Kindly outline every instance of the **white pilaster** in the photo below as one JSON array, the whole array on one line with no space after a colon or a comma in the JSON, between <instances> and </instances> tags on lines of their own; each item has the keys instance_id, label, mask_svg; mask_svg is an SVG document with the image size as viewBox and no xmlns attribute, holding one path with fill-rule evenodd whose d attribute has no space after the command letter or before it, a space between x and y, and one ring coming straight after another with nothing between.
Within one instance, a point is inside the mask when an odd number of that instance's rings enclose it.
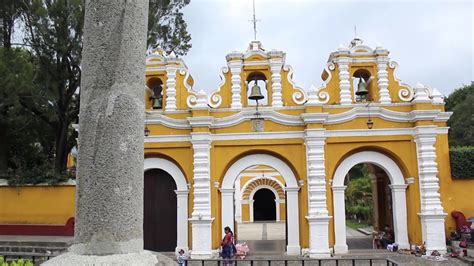
<instances>
[{"instance_id":1,"label":"white pilaster","mask_svg":"<svg viewBox=\"0 0 474 266\"><path fill-rule=\"evenodd\" d=\"M280 201L279 199L275 199L276 213L276 221L279 222L280 220Z\"/></svg>"},{"instance_id":2,"label":"white pilaster","mask_svg":"<svg viewBox=\"0 0 474 266\"><path fill-rule=\"evenodd\" d=\"M344 253L348 253L348 247L346 241L346 233L345 210L345 192L346 186L332 186L333 193L334 207L334 219L335 239L334 252L337 254Z\"/></svg>"},{"instance_id":3,"label":"white pilaster","mask_svg":"<svg viewBox=\"0 0 474 266\"><path fill-rule=\"evenodd\" d=\"M287 218L288 233L287 237L288 241L287 250L287 255L300 255L301 249L299 242L299 221L298 198L298 194L299 188L286 188Z\"/></svg>"},{"instance_id":4,"label":"white pilaster","mask_svg":"<svg viewBox=\"0 0 474 266\"><path fill-rule=\"evenodd\" d=\"M254 207L253 209L254 200L252 199L250 200L249 201L249 221L252 222L254 221Z\"/></svg>"},{"instance_id":5,"label":"white pilaster","mask_svg":"<svg viewBox=\"0 0 474 266\"><path fill-rule=\"evenodd\" d=\"M231 87L232 97L231 108L234 109L238 109L238 110L242 109L241 90L242 90L241 85L241 76L240 76L243 64L242 60L234 60L227 63L230 69L231 73L231 81L232 85Z\"/></svg>"},{"instance_id":6,"label":"white pilaster","mask_svg":"<svg viewBox=\"0 0 474 266\"><path fill-rule=\"evenodd\" d=\"M339 70L339 76L340 82L339 81L340 92L340 104L343 105L352 104L352 95L350 89L350 85L349 66L350 58L348 57L338 57L337 62Z\"/></svg>"},{"instance_id":7,"label":"white pilaster","mask_svg":"<svg viewBox=\"0 0 474 266\"><path fill-rule=\"evenodd\" d=\"M167 78L166 83L166 100L165 111L175 111L177 107L176 106L176 73L177 69L176 65L172 64L167 64L166 67Z\"/></svg>"},{"instance_id":8,"label":"white pilaster","mask_svg":"<svg viewBox=\"0 0 474 266\"><path fill-rule=\"evenodd\" d=\"M378 55L376 59L378 73L377 71L378 81L379 95L379 102L383 104L387 104L391 103L391 99L388 88L388 74L387 69L389 60L387 56L385 55ZM385 50L376 50L376 52L382 52Z\"/></svg>"},{"instance_id":9,"label":"white pilaster","mask_svg":"<svg viewBox=\"0 0 474 266\"><path fill-rule=\"evenodd\" d=\"M191 141L194 152L193 160L194 170L193 168L194 193L192 218L190 219L192 226L193 245L191 254L192 258L210 258L212 251L212 239L211 226L213 219L211 216L210 183L210 148L211 144L210 133L191 133Z\"/></svg>"},{"instance_id":10,"label":"white pilaster","mask_svg":"<svg viewBox=\"0 0 474 266\"><path fill-rule=\"evenodd\" d=\"M310 225L310 230L309 234L310 238L310 257L330 257L329 242L329 234L328 230L330 217L328 214L326 198L326 181L324 153L325 142L324 129L307 129L305 132L305 139L307 163L308 191L309 206L307 219Z\"/></svg>"},{"instance_id":11,"label":"white pilaster","mask_svg":"<svg viewBox=\"0 0 474 266\"><path fill-rule=\"evenodd\" d=\"M177 196L177 243L176 252L182 249L187 252L189 250L188 241L188 215L187 211L188 197L188 190L184 191L176 190L175 192Z\"/></svg>"},{"instance_id":12,"label":"white pilaster","mask_svg":"<svg viewBox=\"0 0 474 266\"><path fill-rule=\"evenodd\" d=\"M234 201L233 203L234 197L234 189L220 189L221 195L221 199L222 205L221 203L222 221L221 227L222 231L222 235L224 235L224 229L227 225L228 226L234 231L235 230L234 225L234 205L233 207Z\"/></svg>"},{"instance_id":13,"label":"white pilaster","mask_svg":"<svg viewBox=\"0 0 474 266\"><path fill-rule=\"evenodd\" d=\"M240 223L242 222L242 196L240 188L240 178L237 178L236 182L235 183L235 194L234 198L235 204L235 220Z\"/></svg>"},{"instance_id":14,"label":"white pilaster","mask_svg":"<svg viewBox=\"0 0 474 266\"><path fill-rule=\"evenodd\" d=\"M406 192L407 184L402 184L400 185L389 185L392 193L392 197L393 203L392 202L393 214L393 221L394 225L393 225L395 236L395 242L398 243L400 248L409 250L410 246L408 238L407 223L406 198Z\"/></svg>"},{"instance_id":15,"label":"white pilaster","mask_svg":"<svg viewBox=\"0 0 474 266\"><path fill-rule=\"evenodd\" d=\"M437 250L442 253L446 252L444 219L446 215L441 204L439 189L439 185L438 172L436 160L437 158L435 145L436 141L436 126L419 126L415 128L415 140L417 151L418 168L421 203L421 211L419 214L421 221L423 242L425 242L428 251Z\"/></svg>"},{"instance_id":16,"label":"white pilaster","mask_svg":"<svg viewBox=\"0 0 474 266\"><path fill-rule=\"evenodd\" d=\"M281 72L283 64L283 59L281 58L273 58L271 59L270 60L270 65L272 76L271 74L272 82L272 106L275 107L283 107L282 96L281 90L282 92L281 79Z\"/></svg>"}]
</instances>

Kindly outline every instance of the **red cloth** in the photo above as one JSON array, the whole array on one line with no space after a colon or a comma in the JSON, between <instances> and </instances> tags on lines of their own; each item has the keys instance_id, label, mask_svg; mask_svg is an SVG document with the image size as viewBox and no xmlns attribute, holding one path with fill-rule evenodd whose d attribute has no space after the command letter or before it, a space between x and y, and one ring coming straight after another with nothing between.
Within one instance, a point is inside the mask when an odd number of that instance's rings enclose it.
<instances>
[{"instance_id":1,"label":"red cloth","mask_svg":"<svg viewBox=\"0 0 474 266\"><path fill-rule=\"evenodd\" d=\"M452 211L451 214L451 216L455 219L456 223L456 229L459 233L462 226L466 226L470 228L472 223L473 222L468 222L465 217L463 213L459 211Z\"/></svg>"}]
</instances>

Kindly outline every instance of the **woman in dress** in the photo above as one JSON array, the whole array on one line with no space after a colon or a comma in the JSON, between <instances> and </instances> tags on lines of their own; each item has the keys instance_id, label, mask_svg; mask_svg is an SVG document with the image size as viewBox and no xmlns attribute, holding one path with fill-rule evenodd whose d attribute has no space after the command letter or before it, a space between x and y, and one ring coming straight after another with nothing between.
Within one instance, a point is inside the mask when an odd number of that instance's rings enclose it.
<instances>
[{"instance_id":1,"label":"woman in dress","mask_svg":"<svg viewBox=\"0 0 474 266\"><path fill-rule=\"evenodd\" d=\"M230 228L228 226L224 228L225 235L221 243L222 250L221 255L224 260L224 265L232 265L233 263L229 261L233 256L233 246L234 240L233 233Z\"/></svg>"}]
</instances>

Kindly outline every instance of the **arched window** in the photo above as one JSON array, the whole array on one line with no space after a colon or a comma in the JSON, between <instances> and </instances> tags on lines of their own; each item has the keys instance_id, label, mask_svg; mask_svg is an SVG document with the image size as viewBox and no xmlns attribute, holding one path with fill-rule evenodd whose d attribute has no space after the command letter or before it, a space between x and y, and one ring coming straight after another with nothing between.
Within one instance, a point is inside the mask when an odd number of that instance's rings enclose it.
<instances>
[{"instance_id":1,"label":"arched window","mask_svg":"<svg viewBox=\"0 0 474 266\"><path fill-rule=\"evenodd\" d=\"M158 78L153 78L149 80L147 86L151 89L152 93L150 97L151 104L153 109L162 109L163 105L163 82Z\"/></svg>"},{"instance_id":2,"label":"arched window","mask_svg":"<svg viewBox=\"0 0 474 266\"><path fill-rule=\"evenodd\" d=\"M247 96L248 106L255 106L257 101L248 99L248 98L252 93L252 88L253 88L256 83L260 89L260 91L264 98L258 101L259 106L262 105L267 105L268 103L268 95L267 84L267 80L264 74L260 72L254 72L249 75L246 82L247 84Z\"/></svg>"},{"instance_id":3,"label":"arched window","mask_svg":"<svg viewBox=\"0 0 474 266\"><path fill-rule=\"evenodd\" d=\"M371 75L369 71L365 69L359 69L354 72L354 73L352 77L352 85L354 96L355 101L358 102L363 102L372 101L373 99L372 79Z\"/></svg>"}]
</instances>

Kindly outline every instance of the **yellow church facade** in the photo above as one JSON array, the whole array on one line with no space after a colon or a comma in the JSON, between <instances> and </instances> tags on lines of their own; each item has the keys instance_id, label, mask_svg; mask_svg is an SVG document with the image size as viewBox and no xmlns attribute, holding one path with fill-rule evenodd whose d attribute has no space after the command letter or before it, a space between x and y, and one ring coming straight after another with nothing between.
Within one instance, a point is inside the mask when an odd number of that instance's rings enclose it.
<instances>
[{"instance_id":1,"label":"yellow church facade","mask_svg":"<svg viewBox=\"0 0 474 266\"><path fill-rule=\"evenodd\" d=\"M342 47L331 54L321 76L323 82L321 86L313 86L306 91L296 85L292 80L293 69L285 63L285 52L264 49L259 41L252 41L245 52L232 52L226 56L227 64L220 72L221 84L210 94L193 90L193 80L183 60L159 51L149 54L146 63L146 113L145 170L158 168L170 173L176 183L177 207L177 248L190 249L193 258L209 257L218 249L224 227L251 220L249 208L250 193L241 190L249 179L242 178L242 173L256 167L268 167L278 173L279 178L258 177L261 188L272 187L278 200L280 219L285 220L287 233L286 253L293 254L309 253L311 257L328 257L332 248L335 253L347 253L344 199L347 173L354 166L361 163L373 165L374 172L384 172L386 188L377 193L378 197L385 197L390 204L387 214L377 213L393 226L397 243L403 248L424 242L429 250L446 251L445 238L445 225L447 196L440 187L450 181L449 159L446 123L451 114L444 111L443 97L437 90L420 84L413 87L403 83L396 77L397 63L389 60L389 51L381 47L372 48L365 45L358 39L354 39L348 47ZM258 106L249 97L255 84L261 88L263 98ZM367 96L358 93L360 88L367 90Z\"/></svg>"},{"instance_id":2,"label":"yellow church facade","mask_svg":"<svg viewBox=\"0 0 474 266\"><path fill-rule=\"evenodd\" d=\"M368 166L373 194L374 229L380 229L387 223L394 229L396 243L402 248L425 243L428 250L446 251L445 234L455 230L455 222L448 214L455 209L470 214L474 213L474 206L469 202L474 184L471 180L452 180L450 171L447 121L452 113L445 112L443 97L437 90L421 84L412 87L401 82L396 75L398 64L389 58L389 51L381 47L372 48L355 39L346 47L340 47L330 55L321 75L322 85L303 90L292 81L293 69L286 63L284 51L265 50L260 42L252 41L246 51L229 53L226 57L227 65L220 70L221 83L210 93L195 90L190 72L183 60L162 51L151 52L146 58L144 180L144 241L146 250L189 250L193 258L207 258L216 255L225 226L231 226L239 240L238 225L268 219L284 224L286 233L286 253L292 255L305 253L312 257L329 257L331 252L342 254L347 252L345 197L349 170L360 163ZM11 187L0 182L0 234L18 234L26 231L36 233L73 234L74 200L74 182L61 186Z\"/></svg>"}]
</instances>

